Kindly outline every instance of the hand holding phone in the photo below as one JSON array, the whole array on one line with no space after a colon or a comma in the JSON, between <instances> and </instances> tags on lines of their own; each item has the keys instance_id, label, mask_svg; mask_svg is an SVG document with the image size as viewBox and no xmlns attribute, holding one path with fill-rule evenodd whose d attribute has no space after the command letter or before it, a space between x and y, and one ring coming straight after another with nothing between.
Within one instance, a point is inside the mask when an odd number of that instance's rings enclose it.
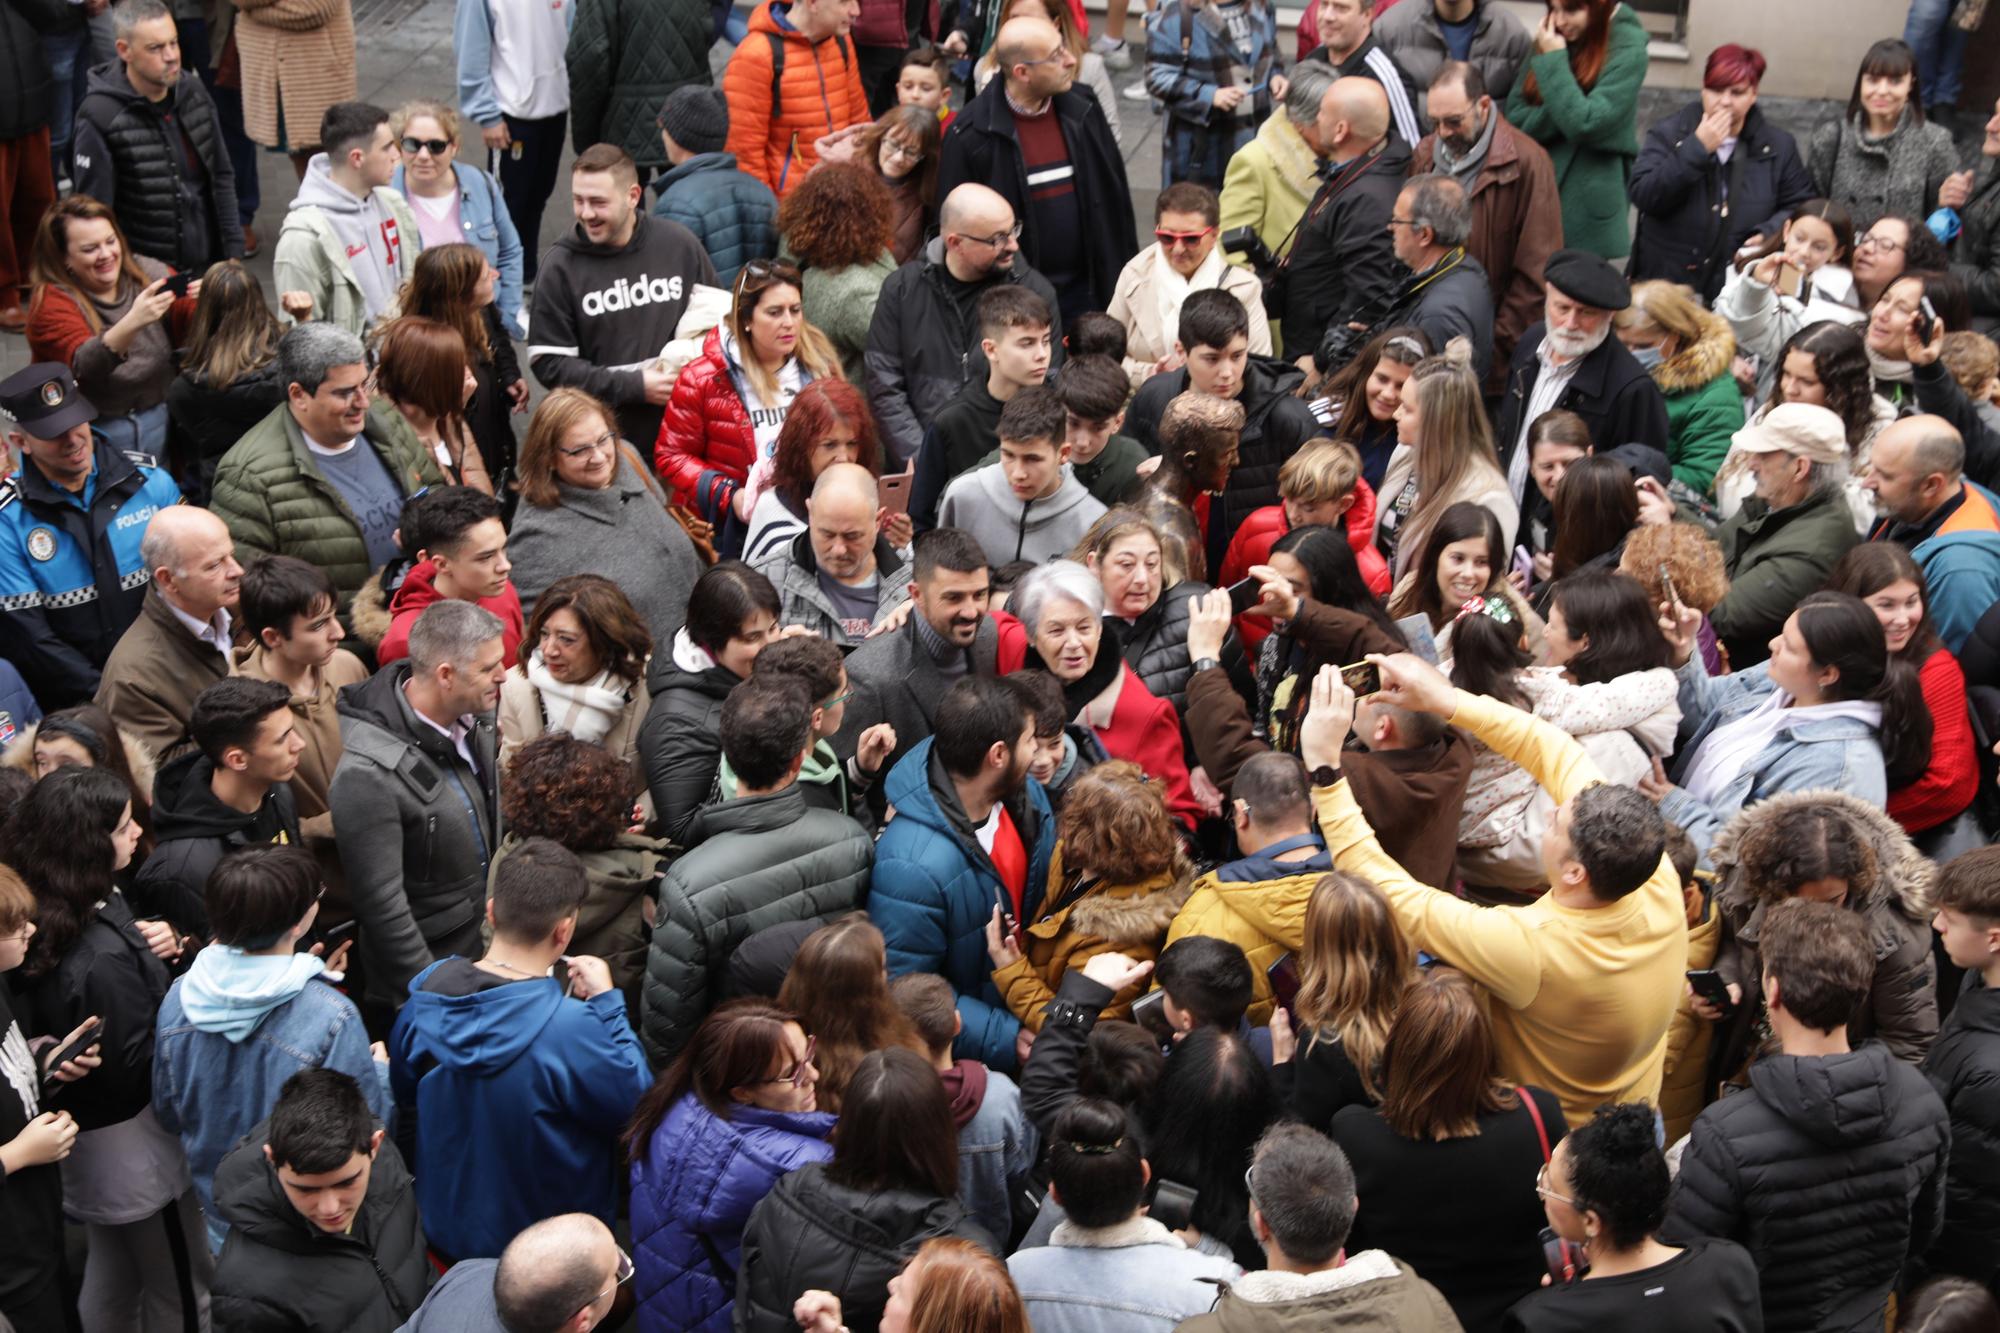
<instances>
[{"instance_id":1,"label":"hand holding phone","mask_svg":"<svg viewBox=\"0 0 2000 1333\"><path fill-rule=\"evenodd\" d=\"M1686 971L1685 976L1694 995L1720 1011L1720 1017L1725 1019L1733 1014L1736 1003L1730 992L1728 985L1720 973L1712 969L1691 969Z\"/></svg>"},{"instance_id":2,"label":"hand holding phone","mask_svg":"<svg viewBox=\"0 0 2000 1333\"><path fill-rule=\"evenodd\" d=\"M914 477L914 462L905 471L882 476L878 481L878 497L881 508L894 516L907 514Z\"/></svg>"},{"instance_id":3,"label":"hand holding phone","mask_svg":"<svg viewBox=\"0 0 2000 1333\"><path fill-rule=\"evenodd\" d=\"M1589 1262L1581 1247L1558 1236L1552 1228L1545 1227L1540 1230L1539 1236L1551 1285L1560 1286L1582 1277L1589 1272Z\"/></svg>"},{"instance_id":4,"label":"hand holding phone","mask_svg":"<svg viewBox=\"0 0 2000 1333\"><path fill-rule=\"evenodd\" d=\"M1142 996L1132 1004L1132 1021L1144 1029L1164 1046L1173 1042L1178 1034L1164 1012L1165 992L1156 988Z\"/></svg>"},{"instance_id":5,"label":"hand holding phone","mask_svg":"<svg viewBox=\"0 0 2000 1333\"><path fill-rule=\"evenodd\" d=\"M1339 667L1341 679L1358 699L1381 692L1382 686L1380 669L1376 664L1364 661Z\"/></svg>"},{"instance_id":6,"label":"hand holding phone","mask_svg":"<svg viewBox=\"0 0 2000 1333\"><path fill-rule=\"evenodd\" d=\"M1229 586L1226 590L1229 596L1231 615L1236 616L1247 614L1255 608L1262 596L1262 586L1258 580L1253 577L1246 577Z\"/></svg>"},{"instance_id":7,"label":"hand holding phone","mask_svg":"<svg viewBox=\"0 0 2000 1333\"><path fill-rule=\"evenodd\" d=\"M60 1082L70 1082L82 1077L99 1063L92 1052L104 1032L104 1023L101 1017L91 1016L70 1033L42 1064L42 1077L44 1086Z\"/></svg>"},{"instance_id":8,"label":"hand holding phone","mask_svg":"<svg viewBox=\"0 0 2000 1333\"><path fill-rule=\"evenodd\" d=\"M176 299L186 297L193 275L183 272L176 272L168 276L165 280L165 290L171 293Z\"/></svg>"}]
</instances>

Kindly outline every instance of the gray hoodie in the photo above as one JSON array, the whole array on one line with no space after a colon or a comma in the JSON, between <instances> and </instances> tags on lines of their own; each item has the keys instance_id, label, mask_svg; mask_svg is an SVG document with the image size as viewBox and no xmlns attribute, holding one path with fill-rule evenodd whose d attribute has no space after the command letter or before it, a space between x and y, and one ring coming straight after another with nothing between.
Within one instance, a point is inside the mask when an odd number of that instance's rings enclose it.
<instances>
[{"instance_id":1,"label":"gray hoodie","mask_svg":"<svg viewBox=\"0 0 2000 1333\"><path fill-rule=\"evenodd\" d=\"M289 208L293 210L319 209L346 251L347 260L362 291L369 323L391 308L402 279L398 261L401 247L421 245L416 234L403 235L397 218L373 190L366 198L355 196L331 178L329 157L323 153L314 156Z\"/></svg>"},{"instance_id":2,"label":"gray hoodie","mask_svg":"<svg viewBox=\"0 0 2000 1333\"><path fill-rule=\"evenodd\" d=\"M1001 464L992 464L959 476L947 487L938 509L938 526L959 528L976 537L994 567L1021 560L1039 564L1068 553L1107 510L1075 477L1072 466L1064 463L1062 484L1054 495L1023 502L1014 495Z\"/></svg>"}]
</instances>

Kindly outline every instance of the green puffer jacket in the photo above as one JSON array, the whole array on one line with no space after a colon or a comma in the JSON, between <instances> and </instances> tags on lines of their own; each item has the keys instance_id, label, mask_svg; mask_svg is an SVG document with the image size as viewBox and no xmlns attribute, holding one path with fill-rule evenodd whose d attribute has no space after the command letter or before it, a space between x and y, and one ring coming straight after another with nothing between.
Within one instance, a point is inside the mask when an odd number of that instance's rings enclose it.
<instances>
[{"instance_id":1,"label":"green puffer jacket","mask_svg":"<svg viewBox=\"0 0 2000 1333\"><path fill-rule=\"evenodd\" d=\"M573 143L579 153L595 143L608 142L624 148L641 167L662 168L668 165L656 119L668 95L683 84L711 84L712 77L707 55L711 43L710 6L657 0L579 0L565 53L571 97L570 114Z\"/></svg>"},{"instance_id":2,"label":"green puffer jacket","mask_svg":"<svg viewBox=\"0 0 2000 1333\"><path fill-rule=\"evenodd\" d=\"M312 461L303 434L288 406L281 405L234 444L218 463L210 508L226 523L242 560L254 553L281 553L301 558L326 570L338 591L340 615L347 616L354 597L372 572L360 526L350 507ZM442 472L397 411L380 402L370 412L364 434L405 497L423 487L443 484Z\"/></svg>"},{"instance_id":3,"label":"green puffer jacket","mask_svg":"<svg viewBox=\"0 0 2000 1333\"><path fill-rule=\"evenodd\" d=\"M1669 454L1673 477L1703 495L1711 493L1714 476L1730 450L1734 434L1745 422L1742 395L1730 370L1737 344L1728 322L1719 315L1700 311L1703 334L1692 344L1675 352L1650 372L1665 398L1669 427Z\"/></svg>"},{"instance_id":4,"label":"green puffer jacket","mask_svg":"<svg viewBox=\"0 0 2000 1333\"><path fill-rule=\"evenodd\" d=\"M1576 82L1566 48L1534 55L1524 64L1504 107L1508 122L1540 143L1549 153L1557 177L1566 245L1618 260L1631 252L1628 198L1629 176L1638 151L1637 100L1648 69L1648 37L1639 18L1629 6L1620 3L1613 12L1606 61L1593 87L1586 91ZM1530 74L1536 79L1539 101L1530 104L1523 92Z\"/></svg>"}]
</instances>

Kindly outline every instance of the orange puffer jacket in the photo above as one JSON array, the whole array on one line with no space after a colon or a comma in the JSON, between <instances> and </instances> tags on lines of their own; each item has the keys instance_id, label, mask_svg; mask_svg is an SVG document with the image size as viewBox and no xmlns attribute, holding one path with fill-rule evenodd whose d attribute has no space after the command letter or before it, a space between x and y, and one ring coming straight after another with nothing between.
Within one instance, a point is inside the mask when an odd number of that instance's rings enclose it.
<instances>
[{"instance_id":1,"label":"orange puffer jacket","mask_svg":"<svg viewBox=\"0 0 2000 1333\"><path fill-rule=\"evenodd\" d=\"M871 120L861 79L857 53L850 37L833 37L813 45L790 24L788 0L768 0L751 14L748 36L738 45L723 74L723 87L731 110L727 146L743 171L763 181L781 197L818 163L815 141L835 131ZM776 105L772 96L774 57L782 52Z\"/></svg>"}]
</instances>

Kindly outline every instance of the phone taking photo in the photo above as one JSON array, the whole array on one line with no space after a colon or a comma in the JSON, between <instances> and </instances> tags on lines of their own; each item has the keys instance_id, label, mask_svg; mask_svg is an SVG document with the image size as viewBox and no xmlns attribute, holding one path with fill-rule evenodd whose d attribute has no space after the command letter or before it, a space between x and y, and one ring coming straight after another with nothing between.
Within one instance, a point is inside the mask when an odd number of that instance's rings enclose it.
<instances>
[{"instance_id":1,"label":"phone taking photo","mask_svg":"<svg viewBox=\"0 0 2000 1333\"><path fill-rule=\"evenodd\" d=\"M1172 1042L1176 1034L1164 1011L1166 992L1156 988L1134 1001L1131 1012L1132 1020L1156 1038L1164 1047Z\"/></svg>"},{"instance_id":2,"label":"phone taking photo","mask_svg":"<svg viewBox=\"0 0 2000 1333\"><path fill-rule=\"evenodd\" d=\"M1782 295L1802 300L1807 281L1803 270L1788 261L1780 261L1773 290Z\"/></svg>"},{"instance_id":3,"label":"phone taking photo","mask_svg":"<svg viewBox=\"0 0 2000 1333\"><path fill-rule=\"evenodd\" d=\"M1658 566L1658 572L1664 594L1671 607L1678 609L1683 605L1679 597L1666 562L1660 562Z\"/></svg>"},{"instance_id":4,"label":"phone taking photo","mask_svg":"<svg viewBox=\"0 0 2000 1333\"><path fill-rule=\"evenodd\" d=\"M188 273L177 272L167 276L164 281L164 289L178 299L186 296L193 276Z\"/></svg>"},{"instance_id":5,"label":"phone taking photo","mask_svg":"<svg viewBox=\"0 0 2000 1333\"><path fill-rule=\"evenodd\" d=\"M1339 667L1342 680L1357 697L1363 697L1380 692L1382 685L1379 666L1370 662L1360 662Z\"/></svg>"},{"instance_id":6,"label":"phone taking photo","mask_svg":"<svg viewBox=\"0 0 2000 1333\"><path fill-rule=\"evenodd\" d=\"M1245 577L1227 588L1232 614L1238 616L1249 613L1262 599L1262 585L1255 577Z\"/></svg>"}]
</instances>

